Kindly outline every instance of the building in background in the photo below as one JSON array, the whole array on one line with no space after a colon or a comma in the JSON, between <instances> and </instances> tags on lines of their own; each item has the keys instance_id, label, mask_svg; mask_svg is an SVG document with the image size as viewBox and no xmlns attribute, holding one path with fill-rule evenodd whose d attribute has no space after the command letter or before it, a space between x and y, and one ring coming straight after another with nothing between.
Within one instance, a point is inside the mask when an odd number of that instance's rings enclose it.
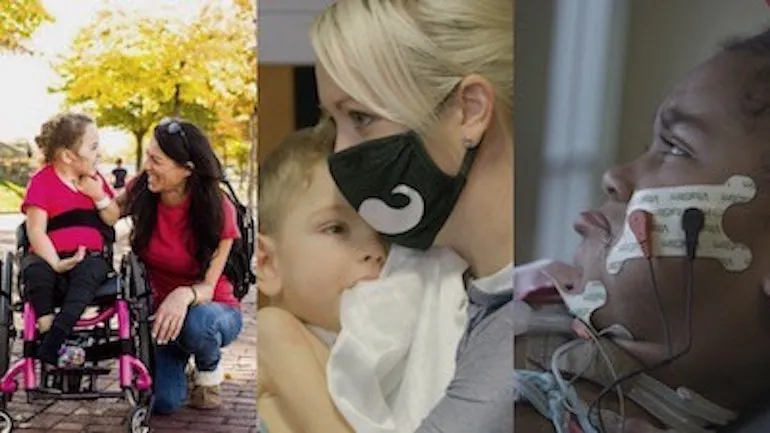
<instances>
[{"instance_id":1,"label":"building in background","mask_svg":"<svg viewBox=\"0 0 770 433\"><path fill-rule=\"evenodd\" d=\"M309 28L315 18L332 0L283 0L279 2L261 2L259 6L259 64L258 81L259 95L258 160L262 161L265 155L269 154L285 136L297 129L313 125L318 121L320 113L316 94L314 68L315 58L309 40Z\"/></svg>"}]
</instances>

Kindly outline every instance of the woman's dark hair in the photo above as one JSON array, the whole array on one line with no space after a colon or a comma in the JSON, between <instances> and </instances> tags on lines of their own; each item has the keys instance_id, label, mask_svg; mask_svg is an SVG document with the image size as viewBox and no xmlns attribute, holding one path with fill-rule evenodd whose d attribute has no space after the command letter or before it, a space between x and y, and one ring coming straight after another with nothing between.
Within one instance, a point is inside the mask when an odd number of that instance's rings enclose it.
<instances>
[{"instance_id":1,"label":"woman's dark hair","mask_svg":"<svg viewBox=\"0 0 770 433\"><path fill-rule=\"evenodd\" d=\"M207 137L197 126L183 120L171 119L161 122L154 130L154 136L163 153L180 165L190 165L191 174L187 179L186 189L190 194L190 204L187 221L191 233L193 245L188 246L194 253L194 258L200 266L199 278L203 278L220 241L220 236L224 223L224 218L222 202L225 198L220 190L220 182L223 177L222 167ZM159 195L148 190L148 174L143 172L128 193L128 210L134 225L131 241L132 249L138 253L148 246L156 224Z\"/></svg>"}]
</instances>

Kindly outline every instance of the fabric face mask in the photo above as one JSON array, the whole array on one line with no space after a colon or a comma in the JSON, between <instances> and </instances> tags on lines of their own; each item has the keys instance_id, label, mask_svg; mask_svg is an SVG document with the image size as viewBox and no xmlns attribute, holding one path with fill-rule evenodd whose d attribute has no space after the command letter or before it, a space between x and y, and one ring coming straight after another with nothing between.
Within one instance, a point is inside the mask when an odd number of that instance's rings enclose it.
<instances>
[{"instance_id":1,"label":"fabric face mask","mask_svg":"<svg viewBox=\"0 0 770 433\"><path fill-rule=\"evenodd\" d=\"M371 140L329 156L330 172L343 196L357 211L366 222L391 242L410 248L425 250L431 246L453 209L466 182L467 174L475 158L478 145L468 146L458 174L454 176L448 175L439 169L428 154L420 137L413 131Z\"/></svg>"}]
</instances>

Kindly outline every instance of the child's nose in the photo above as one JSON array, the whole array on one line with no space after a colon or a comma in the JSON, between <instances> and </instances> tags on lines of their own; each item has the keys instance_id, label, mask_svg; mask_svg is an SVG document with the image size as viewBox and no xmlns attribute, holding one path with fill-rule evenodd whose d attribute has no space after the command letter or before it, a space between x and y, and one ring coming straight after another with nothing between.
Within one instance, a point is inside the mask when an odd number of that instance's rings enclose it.
<instances>
[{"instance_id":1,"label":"child's nose","mask_svg":"<svg viewBox=\"0 0 770 433\"><path fill-rule=\"evenodd\" d=\"M370 254L365 254L362 261L378 265L382 265L384 262L384 255L379 253L374 253Z\"/></svg>"},{"instance_id":2,"label":"child's nose","mask_svg":"<svg viewBox=\"0 0 770 433\"><path fill-rule=\"evenodd\" d=\"M385 259L384 254L378 251L370 251L366 252L363 252L359 262L363 265L360 270L365 274L359 277L360 280L373 280L379 278L380 272Z\"/></svg>"}]
</instances>

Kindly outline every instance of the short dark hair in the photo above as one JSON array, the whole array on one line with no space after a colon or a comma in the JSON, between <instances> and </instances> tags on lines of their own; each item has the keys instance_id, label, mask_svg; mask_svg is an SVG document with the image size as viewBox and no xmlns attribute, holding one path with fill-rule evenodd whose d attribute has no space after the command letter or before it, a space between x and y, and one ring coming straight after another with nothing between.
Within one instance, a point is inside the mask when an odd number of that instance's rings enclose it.
<instances>
[{"instance_id":1,"label":"short dark hair","mask_svg":"<svg viewBox=\"0 0 770 433\"><path fill-rule=\"evenodd\" d=\"M723 50L732 53L744 54L756 62L751 78L744 86L740 101L741 112L754 124L763 116L770 112L770 26L764 30L751 36L734 38L730 39L723 44Z\"/></svg>"}]
</instances>

